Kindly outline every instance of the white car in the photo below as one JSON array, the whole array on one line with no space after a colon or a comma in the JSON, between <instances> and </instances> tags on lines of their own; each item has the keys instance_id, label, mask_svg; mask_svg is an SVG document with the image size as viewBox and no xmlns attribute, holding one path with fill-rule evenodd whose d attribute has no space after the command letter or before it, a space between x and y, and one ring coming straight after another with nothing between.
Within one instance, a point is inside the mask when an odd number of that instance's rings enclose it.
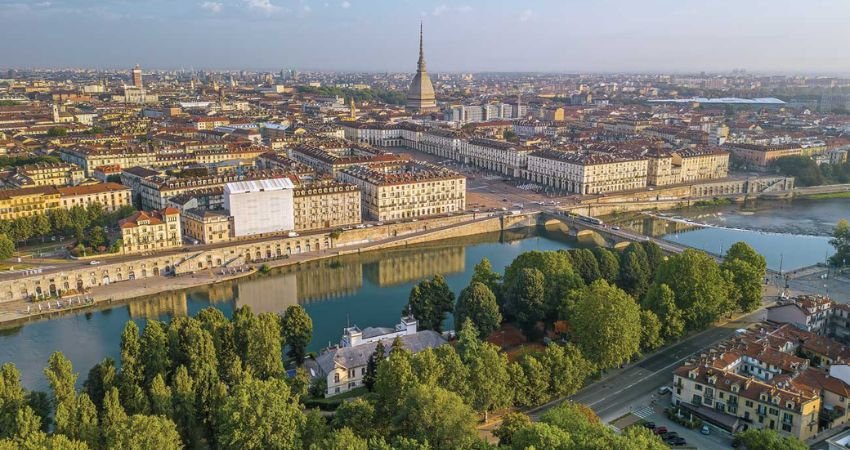
<instances>
[{"instance_id":1,"label":"white car","mask_svg":"<svg viewBox=\"0 0 850 450\"><path fill-rule=\"evenodd\" d=\"M672 392L672 388L669 386L662 386L657 391L659 395L664 395L668 393Z\"/></svg>"},{"instance_id":2,"label":"white car","mask_svg":"<svg viewBox=\"0 0 850 450\"><path fill-rule=\"evenodd\" d=\"M101 264L101 261L95 260L93 260L89 262L89 265L97 265Z\"/></svg>"}]
</instances>

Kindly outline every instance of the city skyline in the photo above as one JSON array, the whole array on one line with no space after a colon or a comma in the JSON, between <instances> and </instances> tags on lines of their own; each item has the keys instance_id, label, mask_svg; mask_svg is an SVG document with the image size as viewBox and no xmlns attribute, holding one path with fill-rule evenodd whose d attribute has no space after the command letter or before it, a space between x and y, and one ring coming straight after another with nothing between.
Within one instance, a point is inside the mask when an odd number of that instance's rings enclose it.
<instances>
[{"instance_id":1,"label":"city skyline","mask_svg":"<svg viewBox=\"0 0 850 450\"><path fill-rule=\"evenodd\" d=\"M850 40L850 30L836 25L850 15L850 5L824 1L804 4L788 1L735 3L727 0L703 6L682 5L666 0L631 3L613 0L581 4L541 1L521 3L505 2L378 1L234 0L129 3L121 1L64 0L36 2L0 0L0 17L9 25L0 31L0 41L25 43L0 48L3 67L22 68L84 67L113 69L141 64L145 68L176 69L232 69L273 70L283 67L322 71L409 72L415 65L419 21L424 22L429 68L432 72L722 72L740 68L752 72L827 74L850 74L850 51L836 44Z\"/></svg>"}]
</instances>

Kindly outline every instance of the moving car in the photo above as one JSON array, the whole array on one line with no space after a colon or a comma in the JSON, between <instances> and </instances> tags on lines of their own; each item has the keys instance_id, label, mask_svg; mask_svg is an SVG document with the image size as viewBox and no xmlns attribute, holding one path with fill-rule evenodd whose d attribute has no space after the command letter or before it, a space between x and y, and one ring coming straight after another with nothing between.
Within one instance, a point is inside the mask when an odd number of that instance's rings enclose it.
<instances>
[{"instance_id":1,"label":"moving car","mask_svg":"<svg viewBox=\"0 0 850 450\"><path fill-rule=\"evenodd\" d=\"M662 386L657 391L659 395L664 395L671 392L672 390L670 386Z\"/></svg>"},{"instance_id":2,"label":"moving car","mask_svg":"<svg viewBox=\"0 0 850 450\"><path fill-rule=\"evenodd\" d=\"M699 432L704 435L709 435L711 432L710 427L706 424L704 424Z\"/></svg>"}]
</instances>

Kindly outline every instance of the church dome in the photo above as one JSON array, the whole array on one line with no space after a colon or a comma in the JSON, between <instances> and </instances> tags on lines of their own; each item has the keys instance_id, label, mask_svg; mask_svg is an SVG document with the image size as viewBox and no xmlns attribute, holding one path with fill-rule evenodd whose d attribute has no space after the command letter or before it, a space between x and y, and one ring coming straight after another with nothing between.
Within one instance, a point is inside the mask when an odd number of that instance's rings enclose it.
<instances>
[{"instance_id":1,"label":"church dome","mask_svg":"<svg viewBox=\"0 0 850 450\"><path fill-rule=\"evenodd\" d=\"M420 47L419 58L417 66L417 71L410 85L407 96L407 107L409 110L421 113L425 113L437 111L436 98L432 82L427 72L424 56L422 27L420 30Z\"/></svg>"}]
</instances>

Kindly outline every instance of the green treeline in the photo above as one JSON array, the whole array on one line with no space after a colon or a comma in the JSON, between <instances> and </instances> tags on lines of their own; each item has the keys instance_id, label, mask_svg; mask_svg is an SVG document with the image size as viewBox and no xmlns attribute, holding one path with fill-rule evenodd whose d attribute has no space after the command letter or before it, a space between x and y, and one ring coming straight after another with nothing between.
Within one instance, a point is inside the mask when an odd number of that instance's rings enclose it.
<instances>
[{"instance_id":1,"label":"green treeline","mask_svg":"<svg viewBox=\"0 0 850 450\"><path fill-rule=\"evenodd\" d=\"M298 86L298 92L323 96L338 96L346 99L353 98L357 102L380 102L393 105L404 105L406 102L406 94L399 91L380 89L375 88L367 89L355 89L335 87L320 87Z\"/></svg>"}]
</instances>

